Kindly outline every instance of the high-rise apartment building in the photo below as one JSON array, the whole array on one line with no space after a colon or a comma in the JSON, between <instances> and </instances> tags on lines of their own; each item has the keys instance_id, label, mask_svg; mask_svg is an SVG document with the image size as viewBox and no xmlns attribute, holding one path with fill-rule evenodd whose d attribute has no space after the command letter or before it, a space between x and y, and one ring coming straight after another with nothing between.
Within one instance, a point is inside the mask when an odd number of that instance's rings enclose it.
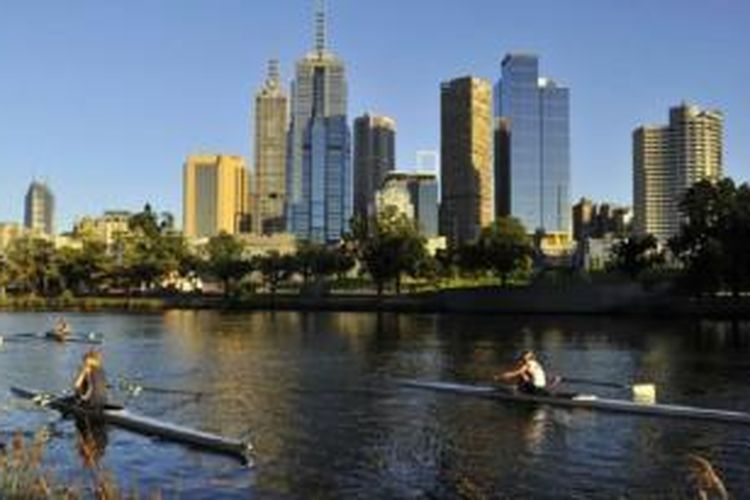
<instances>
[{"instance_id":1,"label":"high-rise apartment building","mask_svg":"<svg viewBox=\"0 0 750 500\"><path fill-rule=\"evenodd\" d=\"M495 155L496 203L497 215L517 217L531 234L541 230L546 234L569 239L571 209L569 187L570 183L569 90L556 84L553 80L539 77L539 64L537 56L529 54L509 54L502 60L502 76L495 88L495 128L496 146Z\"/></svg>"},{"instance_id":2,"label":"high-rise apartment building","mask_svg":"<svg viewBox=\"0 0 750 500\"><path fill-rule=\"evenodd\" d=\"M292 85L292 98L291 121L288 136L287 179L287 226L297 238L322 243L338 242L347 229L352 212L351 134L347 120L347 86L345 64L326 48L326 16L321 5L316 13L316 27L315 48L297 63L295 80Z\"/></svg>"},{"instance_id":3,"label":"high-rise apartment building","mask_svg":"<svg viewBox=\"0 0 750 500\"><path fill-rule=\"evenodd\" d=\"M197 155L188 157L184 167L184 187L183 224L185 236L192 238L210 238L222 232L233 234L247 232L249 213L248 176L244 159L239 156L215 155Z\"/></svg>"},{"instance_id":4,"label":"high-rise apartment building","mask_svg":"<svg viewBox=\"0 0 750 500\"><path fill-rule=\"evenodd\" d=\"M25 199L25 209L24 224L26 228L48 235L54 235L54 224L55 202L54 196L49 187L45 184L34 180L29 187Z\"/></svg>"},{"instance_id":5,"label":"high-rise apartment building","mask_svg":"<svg viewBox=\"0 0 750 500\"><path fill-rule=\"evenodd\" d=\"M286 188L287 131L289 99L281 83L278 62L272 59L269 64L268 76L264 85L255 95L255 181L253 215L254 221L253 225L255 233L267 235L284 232L286 228L285 216Z\"/></svg>"},{"instance_id":6,"label":"high-rise apartment building","mask_svg":"<svg viewBox=\"0 0 750 500\"><path fill-rule=\"evenodd\" d=\"M440 232L452 246L477 239L482 229L494 220L492 173L492 119L491 115L492 97L491 85L487 80L471 77L465 77L442 83L441 91L441 183Z\"/></svg>"},{"instance_id":7,"label":"high-rise apartment building","mask_svg":"<svg viewBox=\"0 0 750 500\"><path fill-rule=\"evenodd\" d=\"M380 189L387 174L395 169L395 121L388 117L365 114L354 121L354 215L365 218L373 214L376 192Z\"/></svg>"},{"instance_id":8,"label":"high-rise apartment building","mask_svg":"<svg viewBox=\"0 0 750 500\"><path fill-rule=\"evenodd\" d=\"M633 134L633 146L634 220L635 232L640 235L651 234L662 240L666 240L678 233L680 221L679 201L687 189L699 181L706 179L716 181L723 177L723 114L719 111L702 109L693 105L684 104L670 109L668 126L646 126L636 129Z\"/></svg>"},{"instance_id":9,"label":"high-rise apartment building","mask_svg":"<svg viewBox=\"0 0 750 500\"><path fill-rule=\"evenodd\" d=\"M381 211L388 205L396 206L399 211L415 221L422 235L427 238L434 238L438 236L438 184L435 174L427 172L398 172L394 171L387 174L376 196L377 211Z\"/></svg>"}]
</instances>

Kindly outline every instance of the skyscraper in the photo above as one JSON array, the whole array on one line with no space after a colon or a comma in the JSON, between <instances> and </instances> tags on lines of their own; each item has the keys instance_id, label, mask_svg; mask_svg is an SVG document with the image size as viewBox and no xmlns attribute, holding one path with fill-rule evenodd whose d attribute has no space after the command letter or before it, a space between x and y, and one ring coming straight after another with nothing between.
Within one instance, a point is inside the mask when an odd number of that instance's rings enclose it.
<instances>
[{"instance_id":1,"label":"skyscraper","mask_svg":"<svg viewBox=\"0 0 750 500\"><path fill-rule=\"evenodd\" d=\"M193 238L207 238L215 236L222 232L236 234L247 231L247 221L249 212L248 177L244 159L239 156L213 155L189 156L184 166L184 189L183 222L185 236Z\"/></svg>"},{"instance_id":2,"label":"skyscraper","mask_svg":"<svg viewBox=\"0 0 750 500\"><path fill-rule=\"evenodd\" d=\"M466 77L442 83L441 91L441 185L442 197L440 211L440 232L452 246L474 240L478 237L482 228L490 224L493 220L492 151L492 125L491 112L492 90L489 82L480 78Z\"/></svg>"},{"instance_id":3,"label":"skyscraper","mask_svg":"<svg viewBox=\"0 0 750 500\"><path fill-rule=\"evenodd\" d=\"M354 121L354 214L361 217L365 218L372 214L376 191L381 187L386 175L395 168L395 120L384 116L373 116L365 114Z\"/></svg>"},{"instance_id":4,"label":"skyscraper","mask_svg":"<svg viewBox=\"0 0 750 500\"><path fill-rule=\"evenodd\" d=\"M54 220L55 202L53 194L47 185L41 182L33 181L28 189L25 199L25 213L24 222L26 228L48 235L54 235Z\"/></svg>"},{"instance_id":5,"label":"skyscraper","mask_svg":"<svg viewBox=\"0 0 750 500\"><path fill-rule=\"evenodd\" d=\"M316 27L315 48L296 64L296 77L292 85L292 102L291 121L288 138L287 181L287 200L288 227L298 238L322 243L338 241L347 229L352 212L352 177L351 172L350 131L347 120L347 86L345 66L326 46L326 16L321 3L315 15Z\"/></svg>"},{"instance_id":6,"label":"skyscraper","mask_svg":"<svg viewBox=\"0 0 750 500\"><path fill-rule=\"evenodd\" d=\"M496 125L496 139L500 141L496 146L495 176L499 184L496 189L498 215L505 216L510 215L519 219L530 233L542 230L547 234L569 238L571 209L569 197L570 171L569 132L569 91L547 78L539 78L538 57L530 54L509 54L502 60L502 76L495 89Z\"/></svg>"},{"instance_id":7,"label":"skyscraper","mask_svg":"<svg viewBox=\"0 0 750 500\"><path fill-rule=\"evenodd\" d=\"M288 108L288 97L283 88L280 80L278 62L274 60L269 62L268 76L264 85L255 97L255 185L253 214L254 218L254 229L256 233L268 235L282 232L286 229L284 215L286 200L286 175Z\"/></svg>"},{"instance_id":8,"label":"skyscraper","mask_svg":"<svg viewBox=\"0 0 750 500\"><path fill-rule=\"evenodd\" d=\"M651 234L664 241L677 233L680 221L678 206L679 200L686 190L698 181L706 179L716 181L723 177L723 114L718 110L702 110L696 106L683 104L670 109L668 126L643 126L633 131L633 145L634 219L635 232L640 235Z\"/></svg>"}]
</instances>

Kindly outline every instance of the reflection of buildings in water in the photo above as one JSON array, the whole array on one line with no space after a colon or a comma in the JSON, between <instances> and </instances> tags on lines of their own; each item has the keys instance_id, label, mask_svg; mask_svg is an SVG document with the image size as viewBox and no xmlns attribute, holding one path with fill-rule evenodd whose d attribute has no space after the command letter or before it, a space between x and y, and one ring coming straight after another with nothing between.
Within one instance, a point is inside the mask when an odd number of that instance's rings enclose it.
<instances>
[{"instance_id":1,"label":"reflection of buildings in water","mask_svg":"<svg viewBox=\"0 0 750 500\"><path fill-rule=\"evenodd\" d=\"M197 402L198 427L235 437L249 438L267 460L273 460L284 453L283 429L295 425L296 401L304 374L302 364L288 361L301 358L296 353L304 348L303 315L295 313L262 312L256 313L223 313L215 311L171 311L165 315L165 327L170 334L165 340L168 356L179 358L179 363L197 368L189 373L190 380L181 380L181 385L192 390L199 390L207 395Z\"/></svg>"}]
</instances>

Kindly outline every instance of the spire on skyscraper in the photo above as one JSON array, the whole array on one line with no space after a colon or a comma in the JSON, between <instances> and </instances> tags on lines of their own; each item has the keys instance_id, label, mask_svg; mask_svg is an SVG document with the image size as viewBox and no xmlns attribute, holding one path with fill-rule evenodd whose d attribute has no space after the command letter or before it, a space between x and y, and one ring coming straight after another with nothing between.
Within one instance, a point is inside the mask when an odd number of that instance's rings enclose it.
<instances>
[{"instance_id":1,"label":"spire on skyscraper","mask_svg":"<svg viewBox=\"0 0 750 500\"><path fill-rule=\"evenodd\" d=\"M315 48L318 53L322 53L326 50L327 40L327 34L325 0L316 0L315 17Z\"/></svg>"},{"instance_id":2,"label":"spire on skyscraper","mask_svg":"<svg viewBox=\"0 0 750 500\"><path fill-rule=\"evenodd\" d=\"M279 86L280 81L280 77L279 62L277 59L270 59L268 63L268 72L267 81L271 87L275 87Z\"/></svg>"}]
</instances>

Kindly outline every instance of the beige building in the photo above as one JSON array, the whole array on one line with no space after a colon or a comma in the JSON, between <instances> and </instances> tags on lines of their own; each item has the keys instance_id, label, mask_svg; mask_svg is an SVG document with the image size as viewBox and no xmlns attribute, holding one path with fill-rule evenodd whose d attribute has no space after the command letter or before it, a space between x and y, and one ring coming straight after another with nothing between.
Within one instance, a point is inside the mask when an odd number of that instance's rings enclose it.
<instances>
[{"instance_id":1,"label":"beige building","mask_svg":"<svg viewBox=\"0 0 750 500\"><path fill-rule=\"evenodd\" d=\"M633 134L634 230L639 235L651 234L663 241L675 235L680 228L679 201L687 189L697 182L706 179L716 181L723 177L723 114L718 111L701 109L696 106L683 104L670 110L670 123L665 126L646 126L636 129Z\"/></svg>"},{"instance_id":2,"label":"beige building","mask_svg":"<svg viewBox=\"0 0 750 500\"><path fill-rule=\"evenodd\" d=\"M10 244L16 239L24 235L26 231L24 227L21 224L13 222L0 223L0 252L5 251Z\"/></svg>"},{"instance_id":3,"label":"beige building","mask_svg":"<svg viewBox=\"0 0 750 500\"><path fill-rule=\"evenodd\" d=\"M118 235L129 233L129 221L132 214L128 211L108 211L99 217L83 217L76 221L73 228L73 233L78 239L85 238L98 240L109 246L113 245Z\"/></svg>"},{"instance_id":4,"label":"beige building","mask_svg":"<svg viewBox=\"0 0 750 500\"><path fill-rule=\"evenodd\" d=\"M222 232L233 234L246 232L249 213L248 177L244 159L239 156L215 155L198 155L188 157L184 167L184 177L183 226L185 235L190 238L202 238L215 236Z\"/></svg>"},{"instance_id":5,"label":"beige building","mask_svg":"<svg viewBox=\"0 0 750 500\"><path fill-rule=\"evenodd\" d=\"M442 202L440 212L440 234L446 237L451 246L474 240L479 236L481 229L493 222L493 211L492 117L491 113L492 91L490 82L479 78L465 77L441 84L441 178Z\"/></svg>"},{"instance_id":6,"label":"beige building","mask_svg":"<svg viewBox=\"0 0 750 500\"><path fill-rule=\"evenodd\" d=\"M255 187L253 197L253 224L255 233L267 235L285 231L286 178L287 144L286 144L289 115L289 99L281 84L277 61L270 61L267 79L262 89L256 94L255 101Z\"/></svg>"}]
</instances>

